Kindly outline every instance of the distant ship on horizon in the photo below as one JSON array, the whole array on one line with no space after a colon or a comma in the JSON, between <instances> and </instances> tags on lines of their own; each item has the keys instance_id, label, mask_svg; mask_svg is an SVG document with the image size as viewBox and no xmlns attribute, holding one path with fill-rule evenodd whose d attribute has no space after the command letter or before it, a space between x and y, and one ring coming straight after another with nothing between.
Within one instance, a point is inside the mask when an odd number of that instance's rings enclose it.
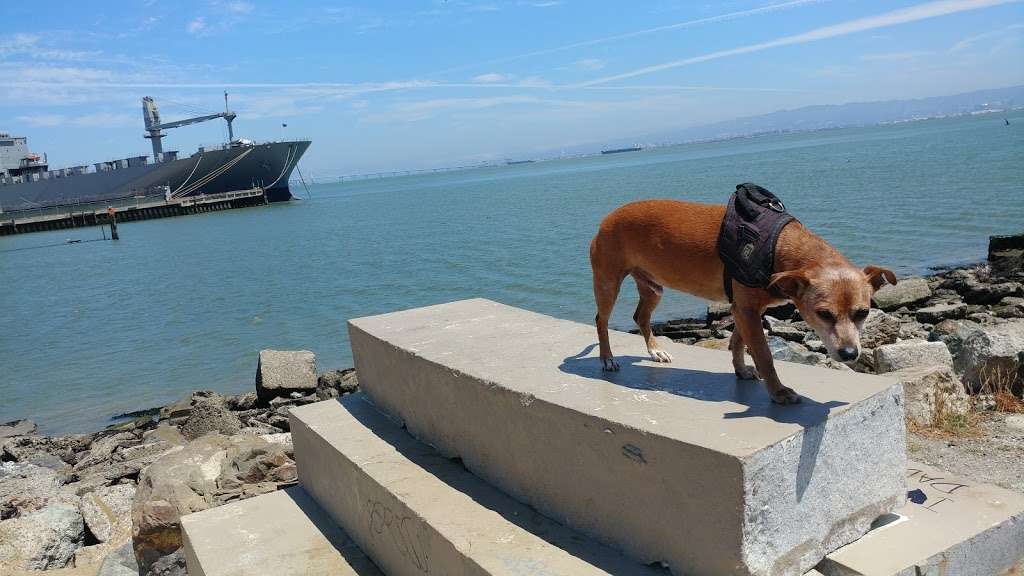
<instances>
[{"instance_id":1,"label":"distant ship on horizon","mask_svg":"<svg viewBox=\"0 0 1024 576\"><path fill-rule=\"evenodd\" d=\"M642 150L642 147L638 145L632 147L603 150L601 152L603 155L629 152L633 152Z\"/></svg>"},{"instance_id":2,"label":"distant ship on horizon","mask_svg":"<svg viewBox=\"0 0 1024 576\"><path fill-rule=\"evenodd\" d=\"M51 170L45 154L30 153L26 137L0 132L0 213L136 197L163 195L168 199L262 188L267 200L273 202L292 199L288 181L299 160L311 144L309 140L256 142L234 138L232 122L237 115L227 108L227 96L225 92L225 111L162 124L156 102L150 96L142 99L146 138L152 140L153 156L137 156L98 163ZM229 142L216 147L201 147L189 157L179 158L177 151L164 151L161 142L164 130L222 118L228 122Z\"/></svg>"}]
</instances>

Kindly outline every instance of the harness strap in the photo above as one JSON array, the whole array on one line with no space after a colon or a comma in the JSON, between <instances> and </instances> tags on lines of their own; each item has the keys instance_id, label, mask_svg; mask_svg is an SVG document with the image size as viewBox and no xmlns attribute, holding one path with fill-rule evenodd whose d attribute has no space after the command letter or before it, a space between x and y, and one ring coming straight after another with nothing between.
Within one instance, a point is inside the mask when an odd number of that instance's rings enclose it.
<instances>
[{"instance_id":1,"label":"harness strap","mask_svg":"<svg viewBox=\"0 0 1024 576\"><path fill-rule=\"evenodd\" d=\"M737 184L736 191L730 198L718 237L718 251L724 265L723 281L724 289L729 301L733 301L732 280L744 285L757 288L767 288L774 270L774 257L775 247L783 228L796 219L788 213L780 199L766 189L751 183ZM772 293L778 297L782 294Z\"/></svg>"}]
</instances>

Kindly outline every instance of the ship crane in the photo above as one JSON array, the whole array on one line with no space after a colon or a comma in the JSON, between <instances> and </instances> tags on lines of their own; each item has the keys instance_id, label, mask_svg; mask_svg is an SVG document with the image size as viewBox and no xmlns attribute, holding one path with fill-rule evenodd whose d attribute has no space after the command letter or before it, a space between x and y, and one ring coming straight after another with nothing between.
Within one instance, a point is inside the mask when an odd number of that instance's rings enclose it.
<instances>
[{"instance_id":1,"label":"ship crane","mask_svg":"<svg viewBox=\"0 0 1024 576\"><path fill-rule=\"evenodd\" d=\"M161 133L162 130L180 127L221 118L226 119L229 136L229 142L234 142L232 122L236 118L236 114L228 108L228 95L225 91L225 112L200 116L167 123L161 123L158 107L152 97L147 96L142 98L145 128L148 133L144 137L152 140L154 161L159 161L163 152L161 140L165 135Z\"/></svg>"}]
</instances>

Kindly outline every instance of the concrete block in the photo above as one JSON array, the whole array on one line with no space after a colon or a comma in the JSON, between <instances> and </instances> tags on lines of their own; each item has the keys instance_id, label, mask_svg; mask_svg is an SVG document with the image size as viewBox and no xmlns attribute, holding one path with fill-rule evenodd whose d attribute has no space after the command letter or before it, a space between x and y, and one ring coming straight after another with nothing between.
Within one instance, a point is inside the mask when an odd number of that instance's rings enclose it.
<instances>
[{"instance_id":1,"label":"concrete block","mask_svg":"<svg viewBox=\"0 0 1024 576\"><path fill-rule=\"evenodd\" d=\"M416 440L359 394L292 409L291 424L301 484L389 576L420 576L426 574L473 576L517 576L524 575L577 576L599 575L644 576L665 575L663 570L647 567L549 520L479 479L458 463L441 456L433 448Z\"/></svg>"},{"instance_id":2,"label":"concrete block","mask_svg":"<svg viewBox=\"0 0 1024 576\"><path fill-rule=\"evenodd\" d=\"M377 568L330 519L301 488L293 487L184 516L181 523L187 569L190 576L252 576L273 574L279 576L384 576Z\"/></svg>"},{"instance_id":3,"label":"concrete block","mask_svg":"<svg viewBox=\"0 0 1024 576\"><path fill-rule=\"evenodd\" d=\"M266 403L276 397L288 395L293 392L299 392L305 395L316 390L317 384L317 377L314 353L309 351L278 351L269 349L260 351L256 378L256 389L259 402Z\"/></svg>"},{"instance_id":4,"label":"concrete block","mask_svg":"<svg viewBox=\"0 0 1024 576\"><path fill-rule=\"evenodd\" d=\"M1024 569L1024 495L957 477L912 460L908 465L908 501L889 522L859 540L828 555L817 569L827 576L986 576L1021 573Z\"/></svg>"},{"instance_id":5,"label":"concrete block","mask_svg":"<svg viewBox=\"0 0 1024 576\"><path fill-rule=\"evenodd\" d=\"M415 436L437 447L444 456L460 457L470 471L550 517L627 552L644 563L665 562L679 574L800 574L812 568L825 554L865 534L874 519L901 504L905 497L905 433L901 389L895 381L875 376L777 362L781 379L805 398L799 406L772 405L763 383L736 379L728 352L670 343L662 344L676 358L673 364L650 363L641 337L613 331L611 341L623 370L603 373L597 357L595 328L477 299L352 320L348 327L361 386L376 404L401 419Z\"/></svg>"}]
</instances>

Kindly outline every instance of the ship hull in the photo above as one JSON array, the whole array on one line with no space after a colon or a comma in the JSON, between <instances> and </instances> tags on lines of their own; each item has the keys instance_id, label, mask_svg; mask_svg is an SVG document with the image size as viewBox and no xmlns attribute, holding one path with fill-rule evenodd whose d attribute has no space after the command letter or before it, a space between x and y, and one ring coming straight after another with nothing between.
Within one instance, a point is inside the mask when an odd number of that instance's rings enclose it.
<instances>
[{"instance_id":1,"label":"ship hull","mask_svg":"<svg viewBox=\"0 0 1024 576\"><path fill-rule=\"evenodd\" d=\"M310 141L286 141L220 148L198 152L189 157L173 161L15 184L0 185L0 210L8 212L18 210L96 202L136 196L152 195L159 190L169 190L174 197L221 193L260 187L264 188L267 200L272 202L289 200L292 196L287 182L298 161L310 145Z\"/></svg>"}]
</instances>

